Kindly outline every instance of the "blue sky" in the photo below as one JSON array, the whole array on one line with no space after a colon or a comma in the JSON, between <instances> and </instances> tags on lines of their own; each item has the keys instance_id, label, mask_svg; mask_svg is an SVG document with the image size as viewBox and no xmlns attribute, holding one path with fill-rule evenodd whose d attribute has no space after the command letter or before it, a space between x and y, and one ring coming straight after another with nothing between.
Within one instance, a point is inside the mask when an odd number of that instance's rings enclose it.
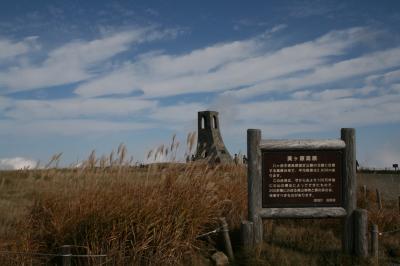
<instances>
[{"instance_id":1,"label":"blue sky","mask_svg":"<svg viewBox=\"0 0 400 266\"><path fill-rule=\"evenodd\" d=\"M231 154L246 151L246 128L260 128L264 138L339 138L341 127L355 127L357 134L357 157L361 165L372 167L389 167L400 160L400 1L82 1L4 1L0 2L0 166L18 157L45 162L55 153L63 152L63 162L67 164L86 158L93 148L99 154L108 153L123 142L135 160L143 160L147 151L161 144L168 144L175 132L184 149L187 134L196 130L197 111L210 109L219 111L222 134Z\"/></svg>"}]
</instances>

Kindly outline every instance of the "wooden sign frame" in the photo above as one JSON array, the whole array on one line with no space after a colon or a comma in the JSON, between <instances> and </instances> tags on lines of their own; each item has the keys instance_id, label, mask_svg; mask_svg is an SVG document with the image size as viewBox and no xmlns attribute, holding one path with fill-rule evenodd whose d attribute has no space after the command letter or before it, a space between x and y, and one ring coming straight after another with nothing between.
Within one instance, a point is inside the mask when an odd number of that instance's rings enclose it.
<instances>
[{"instance_id":1,"label":"wooden sign frame","mask_svg":"<svg viewBox=\"0 0 400 266\"><path fill-rule=\"evenodd\" d=\"M251 225L252 228L243 228L245 232L251 232L253 245L261 244L263 237L262 219L285 218L341 218L343 222L342 247L344 252L349 253L354 253L354 226L353 213L356 208L356 171L355 148L355 130L352 128L341 128L341 139L325 140L261 140L261 130L257 129L247 129L247 136L248 174L248 215L249 223L244 223L248 227ZM262 150L343 150L342 161L342 201L340 207L320 207L280 208L262 208Z\"/></svg>"}]
</instances>

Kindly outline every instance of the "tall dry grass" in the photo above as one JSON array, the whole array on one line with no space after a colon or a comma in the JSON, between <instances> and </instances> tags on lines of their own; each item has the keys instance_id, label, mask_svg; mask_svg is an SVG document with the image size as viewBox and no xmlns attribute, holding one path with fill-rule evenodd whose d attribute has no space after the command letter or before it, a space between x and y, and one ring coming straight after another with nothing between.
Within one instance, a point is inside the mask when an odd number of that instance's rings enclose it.
<instances>
[{"instance_id":1,"label":"tall dry grass","mask_svg":"<svg viewBox=\"0 0 400 266\"><path fill-rule=\"evenodd\" d=\"M237 258L236 263L246 265L336 265L369 264L370 260L360 261L340 253L341 223L337 220L277 220L265 222L265 244L257 253L248 253L236 246L241 220L246 219L247 205L247 184L245 167L240 165L209 165L205 163L159 163L142 166L132 166L133 159L128 159L126 147L121 144L116 151L107 156L99 156L93 151L79 167L60 169L53 167L59 164L60 156L56 155L47 169L41 170L1 172L0 199L12 205L0 204L0 208L8 215L0 226L0 240L8 245L0 245L4 249L32 252L58 253L60 245L73 245L85 248L79 251L91 254L108 254L106 265L190 265L199 263L195 258L208 256L219 244L216 238L197 238L201 234L218 227L218 217L227 216ZM394 202L384 202L385 210L378 210L375 206L373 193L369 195L366 203L360 197L358 204L361 208L368 205L370 223L377 223L381 231L396 229L400 223L400 217ZM166 158L175 159L179 145L174 137L171 145L158 147L148 154L149 159ZM400 247L399 238L395 235L381 236L381 262L391 257L390 252ZM51 263L55 262L21 256L6 259L0 256L0 264L5 265L4 261L11 265L36 265L45 261ZM187 146L195 139L194 134L187 138ZM16 212L6 212L14 207ZM185 155L192 154L189 148ZM92 261L93 266L99 261Z\"/></svg>"},{"instance_id":2,"label":"tall dry grass","mask_svg":"<svg viewBox=\"0 0 400 266\"><path fill-rule=\"evenodd\" d=\"M35 252L56 252L59 246L67 244L85 246L94 254L106 254L119 263L148 264L158 265L163 264L177 264L191 258L193 254L203 248L204 243L195 238L200 234L217 227L217 217L227 216L230 221L238 223L242 215L245 190L243 175L228 177L218 175L216 169L210 170L205 165L193 165L183 171L179 165L160 169L152 177L152 183L145 180L136 181L134 172L129 176L115 177L111 179L106 176L100 178L87 175L75 180L63 179L47 183L32 207L24 226L26 249ZM226 189L224 182L234 185L229 194L225 194Z\"/></svg>"},{"instance_id":3,"label":"tall dry grass","mask_svg":"<svg viewBox=\"0 0 400 266\"><path fill-rule=\"evenodd\" d=\"M153 164L141 167L131 167L131 161L126 160L127 150L122 144L116 152L107 157L97 157L94 150L79 168L67 169L49 168L54 163L58 163L60 156L55 156L51 163L46 166L50 169L31 171L28 177L35 186L35 193L33 203L18 224L17 240L9 247L16 250L37 253L57 253L62 245L83 246L88 254L107 254L111 265L166 265L191 264L198 255L207 251L208 242L198 238L199 235L218 227L218 217L224 216L228 218L231 227L237 227L244 216L246 201L246 189L245 168L232 165L220 165L210 166L204 163L194 163L187 164L175 163ZM169 147L160 146L149 154L155 159L166 156L175 159L179 143L174 139ZM24 262L33 263L37 262L29 259Z\"/></svg>"}]
</instances>

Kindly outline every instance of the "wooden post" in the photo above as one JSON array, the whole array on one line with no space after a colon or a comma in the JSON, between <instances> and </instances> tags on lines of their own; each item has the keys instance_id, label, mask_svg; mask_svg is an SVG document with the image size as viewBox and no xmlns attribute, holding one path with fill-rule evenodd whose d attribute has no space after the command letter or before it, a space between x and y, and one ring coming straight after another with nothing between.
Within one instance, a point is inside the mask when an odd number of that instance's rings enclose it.
<instances>
[{"instance_id":1,"label":"wooden post","mask_svg":"<svg viewBox=\"0 0 400 266\"><path fill-rule=\"evenodd\" d=\"M63 245L65 246L61 246L62 264L62 266L71 266L72 264L72 259L71 261L72 256L71 251L71 246L69 245Z\"/></svg>"},{"instance_id":2,"label":"wooden post","mask_svg":"<svg viewBox=\"0 0 400 266\"><path fill-rule=\"evenodd\" d=\"M262 244L263 240L263 223L262 218L261 216L257 214L253 219L253 235L254 243L255 245L259 245Z\"/></svg>"},{"instance_id":3,"label":"wooden post","mask_svg":"<svg viewBox=\"0 0 400 266\"><path fill-rule=\"evenodd\" d=\"M253 233L253 223L249 221L242 221L241 226L241 235L242 243L245 249L250 249L253 245L254 234Z\"/></svg>"},{"instance_id":4,"label":"wooden post","mask_svg":"<svg viewBox=\"0 0 400 266\"><path fill-rule=\"evenodd\" d=\"M376 189L376 198L379 211L380 210L382 209L382 203L381 194L379 190L380 189Z\"/></svg>"},{"instance_id":5,"label":"wooden post","mask_svg":"<svg viewBox=\"0 0 400 266\"><path fill-rule=\"evenodd\" d=\"M367 210L363 209L357 209L354 211L355 229L355 255L361 257L367 257L368 255L368 239L367 235L368 229L368 214Z\"/></svg>"},{"instance_id":6,"label":"wooden post","mask_svg":"<svg viewBox=\"0 0 400 266\"><path fill-rule=\"evenodd\" d=\"M363 185L363 200L366 207L366 209L368 204L367 193L367 186L365 185Z\"/></svg>"},{"instance_id":7,"label":"wooden post","mask_svg":"<svg viewBox=\"0 0 400 266\"><path fill-rule=\"evenodd\" d=\"M378 226L375 224L372 225L372 226L370 238L371 238L371 256L377 259L378 259L379 249L379 235Z\"/></svg>"},{"instance_id":8,"label":"wooden post","mask_svg":"<svg viewBox=\"0 0 400 266\"><path fill-rule=\"evenodd\" d=\"M229 233L228 225L226 221L225 217L221 217L219 218L221 223L223 236L224 236L225 247L227 254L229 258L232 262L234 261L234 257L232 247L230 238Z\"/></svg>"},{"instance_id":9,"label":"wooden post","mask_svg":"<svg viewBox=\"0 0 400 266\"><path fill-rule=\"evenodd\" d=\"M253 224L253 231L254 239L253 243L256 245L261 243L263 238L263 234L262 221L261 217L258 215L258 211L262 208L261 204L262 200L262 188L260 184L262 184L261 165L261 152L260 148L261 136L261 130L257 129L247 129L247 147L248 169L248 218Z\"/></svg>"},{"instance_id":10,"label":"wooden post","mask_svg":"<svg viewBox=\"0 0 400 266\"><path fill-rule=\"evenodd\" d=\"M343 192L343 196L344 208L347 214L343 219L343 224L342 247L344 253L350 254L354 254L355 250L354 239L354 211L356 208L356 195L357 191L356 174L356 146L355 129L351 128L341 128L341 139L345 142L346 146L344 151L344 155Z\"/></svg>"}]
</instances>

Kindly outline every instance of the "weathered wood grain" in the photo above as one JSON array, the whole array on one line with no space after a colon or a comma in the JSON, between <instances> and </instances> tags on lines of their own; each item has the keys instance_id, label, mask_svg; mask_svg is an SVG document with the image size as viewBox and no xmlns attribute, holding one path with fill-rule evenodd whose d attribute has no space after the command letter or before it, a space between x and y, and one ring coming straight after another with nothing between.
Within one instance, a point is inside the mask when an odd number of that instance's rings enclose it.
<instances>
[{"instance_id":1,"label":"weathered wood grain","mask_svg":"<svg viewBox=\"0 0 400 266\"><path fill-rule=\"evenodd\" d=\"M262 218L327 218L342 217L346 216L346 212L344 208L340 207L308 207L306 208L268 208L262 209L259 213Z\"/></svg>"},{"instance_id":2,"label":"weathered wood grain","mask_svg":"<svg viewBox=\"0 0 400 266\"><path fill-rule=\"evenodd\" d=\"M377 259L378 259L379 249L379 233L378 226L375 224L373 224L371 229L371 233L370 237L371 241L371 256Z\"/></svg>"},{"instance_id":3,"label":"weathered wood grain","mask_svg":"<svg viewBox=\"0 0 400 266\"><path fill-rule=\"evenodd\" d=\"M262 226L262 220L258 216L258 212L261 208L262 200L262 186L261 163L261 151L260 147L261 135L261 130L257 129L247 129L247 147L248 169L248 219L253 222L254 230L253 229L254 237L254 244L258 244L262 242L263 235Z\"/></svg>"},{"instance_id":4,"label":"weathered wood grain","mask_svg":"<svg viewBox=\"0 0 400 266\"><path fill-rule=\"evenodd\" d=\"M249 249L253 246L253 240L254 236L253 231L253 222L247 221L242 221L241 226L241 237L244 248Z\"/></svg>"},{"instance_id":5,"label":"weathered wood grain","mask_svg":"<svg viewBox=\"0 0 400 266\"><path fill-rule=\"evenodd\" d=\"M320 150L341 149L345 149L345 141L338 139L316 140L308 139L301 140L262 140L259 147L263 150L279 150L283 149L298 150L309 149Z\"/></svg>"},{"instance_id":6,"label":"weathered wood grain","mask_svg":"<svg viewBox=\"0 0 400 266\"><path fill-rule=\"evenodd\" d=\"M354 239L354 211L356 208L357 201L356 200L357 187L356 176L356 148L355 129L351 128L341 128L341 138L345 143L344 162L343 185L343 199L344 207L346 211L347 215L343 219L343 224L342 247L344 253L350 254L354 254L355 250Z\"/></svg>"},{"instance_id":7,"label":"weathered wood grain","mask_svg":"<svg viewBox=\"0 0 400 266\"><path fill-rule=\"evenodd\" d=\"M363 209L357 209L354 211L355 227L355 255L361 257L367 257L368 255L368 235L367 237L368 229L368 214L367 210Z\"/></svg>"}]
</instances>

